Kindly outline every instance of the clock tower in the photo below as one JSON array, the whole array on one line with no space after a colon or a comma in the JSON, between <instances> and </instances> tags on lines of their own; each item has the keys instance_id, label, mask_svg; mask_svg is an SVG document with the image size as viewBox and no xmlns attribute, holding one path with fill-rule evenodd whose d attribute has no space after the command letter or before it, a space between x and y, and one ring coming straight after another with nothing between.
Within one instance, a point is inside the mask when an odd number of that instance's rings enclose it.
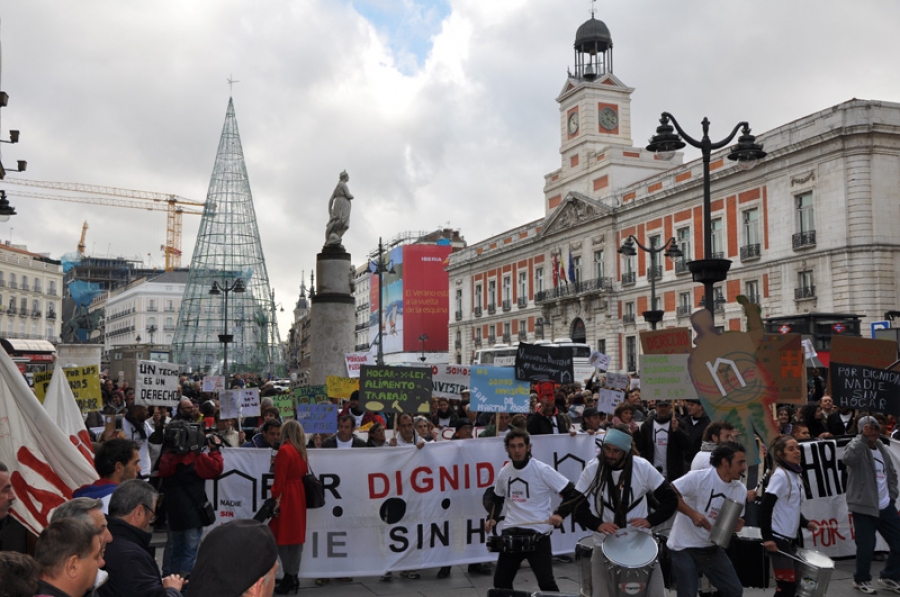
<instances>
[{"instance_id":1,"label":"clock tower","mask_svg":"<svg viewBox=\"0 0 900 597\"><path fill-rule=\"evenodd\" d=\"M673 165L662 164L642 148L634 148L631 136L630 98L634 89L627 86L613 74L613 44L610 32L606 24L593 16L576 31L574 46L575 62L574 72L569 72L564 86L557 99L560 108L560 151L562 159L561 168L547 175L545 183L545 210L548 215L557 207L568 191L576 191L598 199L611 194L613 189L623 187Z\"/></svg>"}]
</instances>

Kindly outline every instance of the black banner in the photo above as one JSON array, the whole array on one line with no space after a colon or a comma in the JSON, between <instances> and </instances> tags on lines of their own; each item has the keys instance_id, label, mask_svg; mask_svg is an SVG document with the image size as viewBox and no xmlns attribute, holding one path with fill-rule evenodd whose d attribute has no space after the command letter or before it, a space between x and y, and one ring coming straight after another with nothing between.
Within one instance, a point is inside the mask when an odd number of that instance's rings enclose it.
<instances>
[{"instance_id":1,"label":"black banner","mask_svg":"<svg viewBox=\"0 0 900 597\"><path fill-rule=\"evenodd\" d=\"M573 363L573 351L571 347L560 347L520 343L516 352L515 365L515 379L522 381L532 381L543 378L547 378L558 383L570 383L574 380Z\"/></svg>"},{"instance_id":2,"label":"black banner","mask_svg":"<svg viewBox=\"0 0 900 597\"><path fill-rule=\"evenodd\" d=\"M360 403L362 407L373 412L414 413L430 413L430 403L433 387L431 367L395 367L362 365L360 371Z\"/></svg>"},{"instance_id":3,"label":"black banner","mask_svg":"<svg viewBox=\"0 0 900 597\"><path fill-rule=\"evenodd\" d=\"M832 396L836 405L878 413L882 413L900 416L900 372L891 371L860 365L854 365L831 362L829 368L831 378Z\"/></svg>"}]
</instances>

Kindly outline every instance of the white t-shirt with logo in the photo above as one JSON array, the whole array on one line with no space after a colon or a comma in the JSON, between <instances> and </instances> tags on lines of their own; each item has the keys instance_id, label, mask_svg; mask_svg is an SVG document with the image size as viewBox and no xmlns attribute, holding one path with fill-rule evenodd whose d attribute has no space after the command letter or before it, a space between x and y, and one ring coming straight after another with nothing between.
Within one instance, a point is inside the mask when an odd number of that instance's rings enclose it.
<instances>
[{"instance_id":1,"label":"white t-shirt with logo","mask_svg":"<svg viewBox=\"0 0 900 597\"><path fill-rule=\"evenodd\" d=\"M686 504L706 517L710 524L714 525L725 498L740 502L743 511L747 491L745 485L739 481L724 482L714 467L703 470L690 472L671 483L684 500ZM709 539L710 531L702 527L696 527L690 517L678 511L667 543L668 549L677 550L708 547L714 545Z\"/></svg>"},{"instance_id":2,"label":"white t-shirt with logo","mask_svg":"<svg viewBox=\"0 0 900 597\"><path fill-rule=\"evenodd\" d=\"M505 528L520 526L541 533L548 533L553 527L548 524L533 525L525 523L549 519L553 512L552 498L563 490L569 482L567 478L547 464L531 458L525 467L520 470L515 468L512 462L507 463L501 470L495 483L494 490L496 495L505 498Z\"/></svg>"},{"instance_id":3,"label":"white t-shirt with logo","mask_svg":"<svg viewBox=\"0 0 900 597\"><path fill-rule=\"evenodd\" d=\"M710 458L712 453L711 451L704 451L700 450L694 457L691 464L690 470L703 470L709 468L713 468L710 462Z\"/></svg>"},{"instance_id":4,"label":"white t-shirt with logo","mask_svg":"<svg viewBox=\"0 0 900 597\"><path fill-rule=\"evenodd\" d=\"M644 458L634 457L632 467L631 491L627 499L628 505L626 519L639 518L646 518L649 512L646 494L654 492L666 481L660 472ZM607 487L601 497L594 494L586 496L593 515L599 517L604 522L614 522L615 516L615 510ZM576 490L583 494L587 492L593 482L599 467L599 462L596 458L591 460L583 471L576 485ZM607 536L594 530L594 537L595 545L600 545ZM612 479L614 483L618 484L622 471L612 471ZM603 509L601 517L597 506L598 499L602 500Z\"/></svg>"},{"instance_id":5,"label":"white t-shirt with logo","mask_svg":"<svg viewBox=\"0 0 900 597\"><path fill-rule=\"evenodd\" d=\"M654 460L653 464L666 476L667 466L666 462L668 441L670 432L671 420L664 423L659 423L654 419L653 424Z\"/></svg>"},{"instance_id":6,"label":"white t-shirt with logo","mask_svg":"<svg viewBox=\"0 0 900 597\"><path fill-rule=\"evenodd\" d=\"M774 495L778 498L772 514L772 531L777 535L787 538L795 538L799 528L804 488L799 474L790 472L779 466L772 474L765 491Z\"/></svg>"},{"instance_id":7,"label":"white t-shirt with logo","mask_svg":"<svg viewBox=\"0 0 900 597\"><path fill-rule=\"evenodd\" d=\"M336 441L336 447L339 449L347 449L352 448L353 444L353 438L345 442L341 440L337 437L335 437Z\"/></svg>"},{"instance_id":8,"label":"white t-shirt with logo","mask_svg":"<svg viewBox=\"0 0 900 597\"><path fill-rule=\"evenodd\" d=\"M879 500L879 510L882 510L890 504L890 497L887 479L887 472L883 456L880 450L876 447L873 451L873 455L875 460L875 474Z\"/></svg>"},{"instance_id":9,"label":"white t-shirt with logo","mask_svg":"<svg viewBox=\"0 0 900 597\"><path fill-rule=\"evenodd\" d=\"M397 446L411 446L415 447L421 439L418 434L414 432L412 442L406 442L403 437L399 432L395 435Z\"/></svg>"},{"instance_id":10,"label":"white t-shirt with logo","mask_svg":"<svg viewBox=\"0 0 900 597\"><path fill-rule=\"evenodd\" d=\"M149 420L143 422L145 437L141 438L140 429L126 419L122 419L122 431L125 438L136 443L138 447L139 456L140 474L142 478L150 477L152 465L149 450L149 445L148 438L154 432L154 428Z\"/></svg>"}]
</instances>

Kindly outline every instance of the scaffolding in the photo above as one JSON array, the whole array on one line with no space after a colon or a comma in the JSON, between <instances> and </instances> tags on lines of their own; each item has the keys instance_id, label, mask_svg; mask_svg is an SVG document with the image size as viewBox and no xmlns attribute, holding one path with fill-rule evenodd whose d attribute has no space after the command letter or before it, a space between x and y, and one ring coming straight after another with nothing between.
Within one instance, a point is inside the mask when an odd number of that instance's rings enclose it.
<instances>
[{"instance_id":1,"label":"scaffolding","mask_svg":"<svg viewBox=\"0 0 900 597\"><path fill-rule=\"evenodd\" d=\"M223 370L223 346L218 335L225 333L225 314L227 309L227 333L234 338L228 346L228 372L254 372L264 377L285 375L285 363L277 323L275 305L270 289L232 97L230 98L209 187L172 345L174 361L196 372L218 373ZM242 280L245 291L209 295L214 281L220 286L232 285L237 278Z\"/></svg>"}]
</instances>

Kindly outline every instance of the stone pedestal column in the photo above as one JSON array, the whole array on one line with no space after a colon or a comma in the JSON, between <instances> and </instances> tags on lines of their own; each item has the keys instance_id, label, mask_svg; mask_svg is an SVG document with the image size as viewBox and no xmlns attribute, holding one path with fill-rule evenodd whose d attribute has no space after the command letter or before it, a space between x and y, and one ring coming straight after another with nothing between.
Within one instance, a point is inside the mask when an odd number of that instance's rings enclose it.
<instances>
[{"instance_id":1,"label":"stone pedestal column","mask_svg":"<svg viewBox=\"0 0 900 597\"><path fill-rule=\"evenodd\" d=\"M324 246L322 252L317 255L316 271L317 293L311 298L312 304L310 314L310 385L325 385L327 376L346 377L345 353L353 352L355 347L355 301L351 290L352 268L350 255L341 245Z\"/></svg>"}]
</instances>

